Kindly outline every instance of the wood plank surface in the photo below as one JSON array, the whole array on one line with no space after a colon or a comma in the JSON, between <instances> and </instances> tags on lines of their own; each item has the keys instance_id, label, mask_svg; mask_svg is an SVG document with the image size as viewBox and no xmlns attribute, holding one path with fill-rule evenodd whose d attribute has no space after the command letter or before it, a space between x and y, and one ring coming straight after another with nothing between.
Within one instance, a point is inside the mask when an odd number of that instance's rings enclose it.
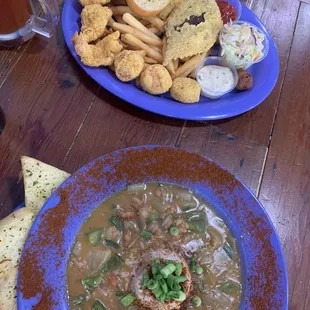
<instances>
[{"instance_id":1,"label":"wood plank surface","mask_svg":"<svg viewBox=\"0 0 310 310\"><path fill-rule=\"evenodd\" d=\"M296 310L305 310L310 309L310 240L309 236L310 232L310 162L309 158L310 150L310 55L310 5L302 4L299 16L287 72L285 80L278 113L270 149L267 160L259 198L265 207L277 229L285 251L290 283L289 287L290 295L290 302L289 309Z\"/></svg>"},{"instance_id":2,"label":"wood plank surface","mask_svg":"<svg viewBox=\"0 0 310 310\"><path fill-rule=\"evenodd\" d=\"M24 44L16 47L10 48L0 47L0 89L6 79L16 64L22 56L26 49L29 43L30 42L28 42Z\"/></svg>"},{"instance_id":3,"label":"wood plank surface","mask_svg":"<svg viewBox=\"0 0 310 310\"><path fill-rule=\"evenodd\" d=\"M95 97L98 86L82 73L67 51L62 36L60 24L56 36L49 40L42 40L36 37L32 40L23 56L11 71L0 91L0 103L6 116L6 127L0 138L1 159L0 164L1 185L0 198L0 217L4 217L23 200L23 190L22 185L19 181L20 167L19 159L21 155L29 155L50 163L57 166L61 165L78 129L82 123L91 103Z\"/></svg>"},{"instance_id":4,"label":"wood plank surface","mask_svg":"<svg viewBox=\"0 0 310 310\"><path fill-rule=\"evenodd\" d=\"M253 192L257 194L265 159L267 148L263 146L250 142L244 139L224 132L213 126L202 126L197 123L189 123L184 129L178 143L178 146L186 148L204 155L208 157L232 172L244 182Z\"/></svg>"},{"instance_id":5,"label":"wood plank surface","mask_svg":"<svg viewBox=\"0 0 310 310\"><path fill-rule=\"evenodd\" d=\"M121 148L138 145L149 144L162 144L175 145L184 121L175 120L157 116L153 114L134 107L120 100L115 100L115 97L103 89L101 89L88 115L84 125L80 131L73 146L64 162L63 169L70 171L75 170L90 161L106 153Z\"/></svg>"},{"instance_id":6,"label":"wood plank surface","mask_svg":"<svg viewBox=\"0 0 310 310\"><path fill-rule=\"evenodd\" d=\"M233 135L240 136L251 142L266 146L268 145L276 113L278 108L280 95L285 74L289 55L294 34L300 3L298 0L275 0L269 1L264 0L260 1L251 1L247 3L262 21L273 37L278 48L280 61L280 73L277 85L272 93L261 105L249 112L237 117L231 119L218 121L213 122L213 125L218 127L222 130Z\"/></svg>"}]
</instances>

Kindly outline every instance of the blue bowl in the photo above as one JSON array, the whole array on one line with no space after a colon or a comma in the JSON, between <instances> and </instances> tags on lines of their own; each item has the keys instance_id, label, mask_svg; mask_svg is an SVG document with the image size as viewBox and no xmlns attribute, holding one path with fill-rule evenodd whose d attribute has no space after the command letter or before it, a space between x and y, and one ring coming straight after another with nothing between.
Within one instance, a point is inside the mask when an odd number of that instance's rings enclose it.
<instances>
[{"instance_id":1,"label":"blue bowl","mask_svg":"<svg viewBox=\"0 0 310 310\"><path fill-rule=\"evenodd\" d=\"M50 197L38 215L30 231L23 250L19 270L17 289L18 309L45 309L69 309L67 290L67 264L73 243L78 232L92 210L108 197L121 190L128 184L144 182L166 182L180 185L198 193L203 199L210 203L227 225L235 237L241 254L243 286L243 291L240 309L288 310L288 290L286 266L278 237L272 224L264 209L249 189L227 171L210 160L200 155L176 148L163 146L142 146L117 151L103 156L84 166L62 184Z\"/></svg>"}]
</instances>

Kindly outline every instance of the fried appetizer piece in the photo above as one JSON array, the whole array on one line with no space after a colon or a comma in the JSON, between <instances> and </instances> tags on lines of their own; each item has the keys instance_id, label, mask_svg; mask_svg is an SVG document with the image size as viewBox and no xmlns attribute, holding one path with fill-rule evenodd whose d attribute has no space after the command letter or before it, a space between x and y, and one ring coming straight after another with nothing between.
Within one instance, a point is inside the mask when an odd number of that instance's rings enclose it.
<instances>
[{"instance_id":1,"label":"fried appetizer piece","mask_svg":"<svg viewBox=\"0 0 310 310\"><path fill-rule=\"evenodd\" d=\"M124 50L115 57L114 63L115 71L116 75L121 81L126 82L130 81L138 77L141 73L144 67L144 59L142 55L141 54L134 51Z\"/></svg>"},{"instance_id":2,"label":"fried appetizer piece","mask_svg":"<svg viewBox=\"0 0 310 310\"><path fill-rule=\"evenodd\" d=\"M201 87L198 82L190 78L184 77L179 77L175 79L174 78L170 92L172 98L180 102L185 103L194 103L199 101L200 97Z\"/></svg>"},{"instance_id":3,"label":"fried appetizer piece","mask_svg":"<svg viewBox=\"0 0 310 310\"><path fill-rule=\"evenodd\" d=\"M166 48L164 52L164 60L163 64L166 65L172 60L180 59L202 53L208 51L216 42L219 32L223 25L219 8L215 0L185 0L175 8L169 16L165 27L167 40Z\"/></svg>"},{"instance_id":4,"label":"fried appetizer piece","mask_svg":"<svg viewBox=\"0 0 310 310\"><path fill-rule=\"evenodd\" d=\"M248 71L240 69L238 71L237 69L238 75L238 83L236 87L237 90L244 91L252 88L253 86L253 78L251 74Z\"/></svg>"},{"instance_id":5,"label":"fried appetizer piece","mask_svg":"<svg viewBox=\"0 0 310 310\"><path fill-rule=\"evenodd\" d=\"M106 29L108 21L112 16L112 12L110 9L99 4L92 4L85 6L81 13L81 23L82 25L81 30L87 43L94 41L102 37Z\"/></svg>"},{"instance_id":6,"label":"fried appetizer piece","mask_svg":"<svg viewBox=\"0 0 310 310\"><path fill-rule=\"evenodd\" d=\"M170 88L172 84L172 80L170 75L167 69L162 65L158 64L153 64L155 65L150 65L146 67L146 68L141 74L140 79L140 83L143 90L151 94L156 95L162 94L168 91Z\"/></svg>"},{"instance_id":7,"label":"fried appetizer piece","mask_svg":"<svg viewBox=\"0 0 310 310\"><path fill-rule=\"evenodd\" d=\"M87 43L87 41L84 34L82 32L79 36L76 31L72 39L73 44L77 53L81 58L82 63L86 65L94 67L103 66L108 66L113 64L115 56L121 51L123 47L118 40L120 35L120 32L114 32L96 43L96 45Z\"/></svg>"},{"instance_id":8,"label":"fried appetizer piece","mask_svg":"<svg viewBox=\"0 0 310 310\"><path fill-rule=\"evenodd\" d=\"M78 0L82 6L85 6L93 4L98 4L105 5L109 3L110 3L111 0Z\"/></svg>"}]
</instances>

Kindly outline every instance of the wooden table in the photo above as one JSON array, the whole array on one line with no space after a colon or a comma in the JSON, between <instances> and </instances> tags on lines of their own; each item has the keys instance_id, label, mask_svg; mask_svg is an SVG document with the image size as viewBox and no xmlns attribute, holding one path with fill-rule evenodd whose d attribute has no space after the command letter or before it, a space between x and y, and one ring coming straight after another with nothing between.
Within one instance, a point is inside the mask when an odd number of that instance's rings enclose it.
<instances>
[{"instance_id":1,"label":"wooden table","mask_svg":"<svg viewBox=\"0 0 310 310\"><path fill-rule=\"evenodd\" d=\"M241 116L226 120L205 123L174 120L155 115L136 108L118 99L100 87L81 70L68 52L59 26L53 38L48 41L37 37L19 47L11 49L0 48L0 104L5 113L7 122L5 130L0 136L0 217L7 216L23 199L23 185L19 160L22 154L34 157L70 172L74 171L91 160L105 153L129 146L147 144L164 144L187 148L207 156L229 169L254 191L268 212L277 229L285 252L289 276L290 301L289 309L303 310L310 309L310 237L310 132L310 0L248 0L247 4L261 19L274 37L279 50L281 70L277 86L267 100L254 110Z\"/></svg>"}]
</instances>

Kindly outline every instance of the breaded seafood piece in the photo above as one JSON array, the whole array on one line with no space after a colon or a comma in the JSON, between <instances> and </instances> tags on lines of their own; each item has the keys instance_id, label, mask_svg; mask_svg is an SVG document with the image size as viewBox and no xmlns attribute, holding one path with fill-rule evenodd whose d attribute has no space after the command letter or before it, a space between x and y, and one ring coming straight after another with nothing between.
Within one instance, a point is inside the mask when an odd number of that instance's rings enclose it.
<instances>
[{"instance_id":1,"label":"breaded seafood piece","mask_svg":"<svg viewBox=\"0 0 310 310\"><path fill-rule=\"evenodd\" d=\"M114 64L116 77L117 76L121 81L126 82L130 81L138 77L141 73L144 67L144 58L138 53L134 51L125 50L121 52L115 57Z\"/></svg>"},{"instance_id":2,"label":"breaded seafood piece","mask_svg":"<svg viewBox=\"0 0 310 310\"><path fill-rule=\"evenodd\" d=\"M170 92L172 98L180 102L185 103L194 103L199 101L200 97L201 88L200 84L196 81L190 78L184 77L179 77L175 79L174 78Z\"/></svg>"},{"instance_id":3,"label":"breaded seafood piece","mask_svg":"<svg viewBox=\"0 0 310 310\"><path fill-rule=\"evenodd\" d=\"M172 80L170 75L168 71L164 66L159 64L154 64L156 65L151 65L146 67L146 68L141 74L140 79L140 83L143 90L151 94L156 95L162 94L168 91L170 88L172 84Z\"/></svg>"},{"instance_id":4,"label":"breaded seafood piece","mask_svg":"<svg viewBox=\"0 0 310 310\"><path fill-rule=\"evenodd\" d=\"M98 4L105 5L109 3L110 3L111 0L77 0L79 1L81 5L85 6L93 4Z\"/></svg>"},{"instance_id":5,"label":"breaded seafood piece","mask_svg":"<svg viewBox=\"0 0 310 310\"><path fill-rule=\"evenodd\" d=\"M112 16L112 11L108 7L104 7L99 4L91 4L84 7L81 13L81 23L82 25L81 30L87 43L94 41L102 37L106 29L107 24L109 20Z\"/></svg>"},{"instance_id":6,"label":"breaded seafood piece","mask_svg":"<svg viewBox=\"0 0 310 310\"><path fill-rule=\"evenodd\" d=\"M191 291L191 281L192 283L191 274L189 268L186 262L182 256L175 252L169 249L162 249L154 250L152 249L143 255L131 283L131 289L135 294L137 298L138 302L138 310L143 309L144 310L148 309L153 310L173 310L181 308L182 302L171 300L167 302L161 303L155 298L151 292L146 289L142 289L142 284L143 274L148 267L149 269L149 264L153 259L158 258L162 260L169 259L182 264L182 273L186 276L187 280L183 284L184 292L188 298Z\"/></svg>"},{"instance_id":7,"label":"breaded seafood piece","mask_svg":"<svg viewBox=\"0 0 310 310\"><path fill-rule=\"evenodd\" d=\"M120 35L120 32L115 32L107 36L97 43L96 45L87 43L85 36L82 32L79 36L76 31L72 39L73 44L77 53L81 58L82 63L89 66L95 67L104 66L108 66L113 64L115 56L121 51L123 47L118 40Z\"/></svg>"},{"instance_id":8,"label":"breaded seafood piece","mask_svg":"<svg viewBox=\"0 0 310 310\"><path fill-rule=\"evenodd\" d=\"M220 11L215 0L183 0L184 1L174 9L168 18L165 26L167 41L166 48L164 52L164 60L163 64L166 65L172 60L180 59L209 51L216 41L223 24Z\"/></svg>"}]
</instances>

